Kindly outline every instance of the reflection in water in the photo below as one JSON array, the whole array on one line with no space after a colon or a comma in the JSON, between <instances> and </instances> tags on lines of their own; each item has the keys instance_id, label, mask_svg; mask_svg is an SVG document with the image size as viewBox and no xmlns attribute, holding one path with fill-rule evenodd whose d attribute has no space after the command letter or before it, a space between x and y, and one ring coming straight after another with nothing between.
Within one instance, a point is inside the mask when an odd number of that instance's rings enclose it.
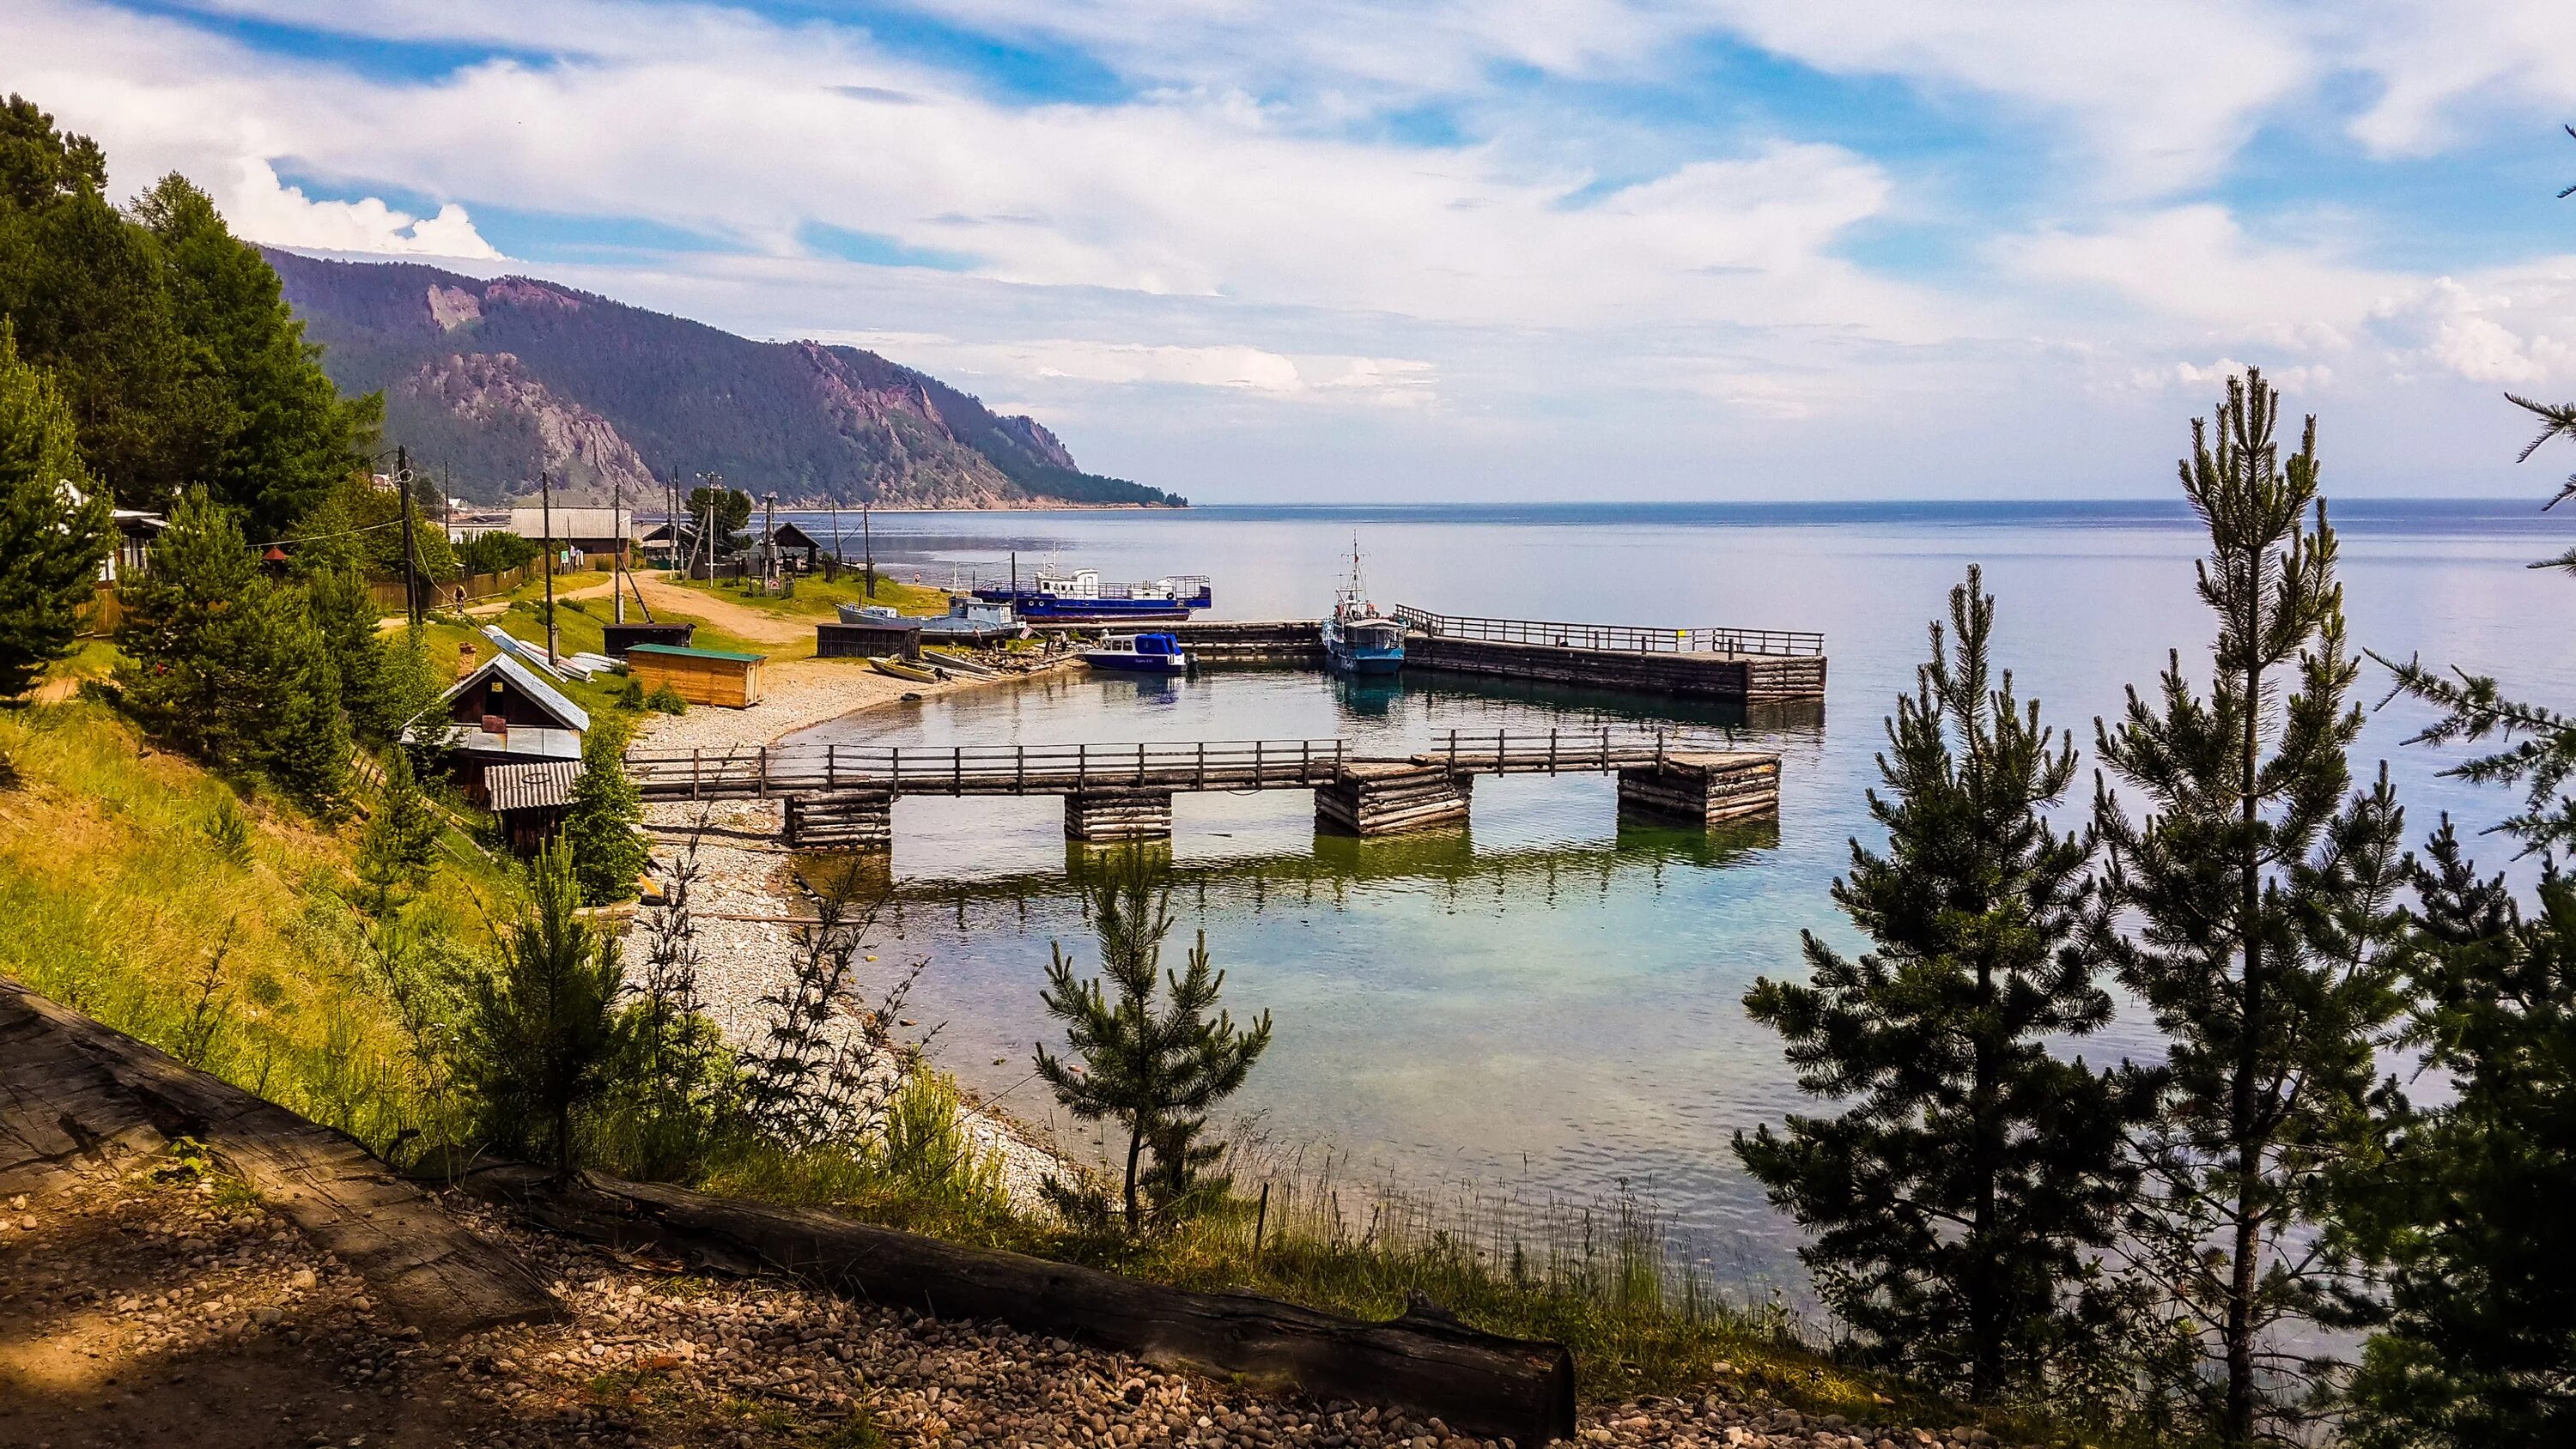
<instances>
[{"instance_id":1,"label":"reflection in water","mask_svg":"<svg viewBox=\"0 0 2576 1449\"><path fill-rule=\"evenodd\" d=\"M906 912L938 911L959 932L1023 922L1032 903L1058 901L1089 888L1124 850L1142 850L1179 903L1193 904L1202 914L1230 902L1257 915L1275 907L1348 909L1355 891L1399 881L1452 908L1491 896L1552 909L1577 893L1605 899L1625 875L1650 895L1660 895L1675 868L1723 868L1779 847L1777 820L1741 822L1706 831L1622 817L1613 840L1531 845L1479 852L1466 828L1370 839L1318 834L1311 853L1179 862L1169 840L1124 847L1066 843L1062 869L975 876L896 879L888 855L799 857L798 869L819 890L845 877L855 877L854 893L884 896L893 926L902 930Z\"/></svg>"}]
</instances>

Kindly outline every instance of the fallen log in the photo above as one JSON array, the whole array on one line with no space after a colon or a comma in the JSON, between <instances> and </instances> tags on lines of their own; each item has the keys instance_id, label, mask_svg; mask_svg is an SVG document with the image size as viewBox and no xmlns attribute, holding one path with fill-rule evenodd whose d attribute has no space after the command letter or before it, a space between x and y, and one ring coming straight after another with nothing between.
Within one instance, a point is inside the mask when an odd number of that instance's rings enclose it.
<instances>
[{"instance_id":1,"label":"fallen log","mask_svg":"<svg viewBox=\"0 0 2576 1449\"><path fill-rule=\"evenodd\" d=\"M1296 1389L1318 1399L1349 1399L1441 1419L1462 1432L1534 1446L1574 1433L1575 1387L1572 1357L1563 1345L1484 1334L1421 1302L1390 1323L1368 1323L1251 1295L1192 1292L1019 1254L967 1248L806 1209L715 1197L677 1188L596 1177L557 1186L544 1170L513 1164L473 1168L454 1179L461 1191L522 1210L548 1227L625 1249L649 1247L728 1272L784 1274L845 1296L948 1318L994 1320L1028 1331Z\"/></svg>"},{"instance_id":2,"label":"fallen log","mask_svg":"<svg viewBox=\"0 0 2576 1449\"><path fill-rule=\"evenodd\" d=\"M350 1138L200 1071L0 976L0 1188L36 1187L77 1160L99 1160L110 1143L145 1152L181 1136L196 1139L311 1239L358 1272L389 1313L433 1339L443 1339L499 1324L560 1317L560 1306L510 1249L472 1232Z\"/></svg>"}]
</instances>

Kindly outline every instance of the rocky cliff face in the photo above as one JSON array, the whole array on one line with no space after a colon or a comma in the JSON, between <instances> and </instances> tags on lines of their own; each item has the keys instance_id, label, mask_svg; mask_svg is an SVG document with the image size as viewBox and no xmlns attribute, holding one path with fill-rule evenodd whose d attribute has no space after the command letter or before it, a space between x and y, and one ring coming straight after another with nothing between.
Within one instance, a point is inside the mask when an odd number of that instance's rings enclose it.
<instances>
[{"instance_id":1,"label":"rocky cliff face","mask_svg":"<svg viewBox=\"0 0 2576 1449\"><path fill-rule=\"evenodd\" d=\"M416 463L444 470L457 496L494 500L527 492L541 469L565 481L576 501L604 501L617 486L650 497L665 479L715 471L736 487L798 501L953 507L1041 506L1052 503L1172 505L1184 501L1160 490L1081 471L1065 444L1031 417L995 415L973 396L865 350L807 342L765 344L528 277L477 279L418 264L334 262L271 251L268 256L334 380L345 390L386 394L387 442L409 445Z\"/></svg>"},{"instance_id":2,"label":"rocky cliff face","mask_svg":"<svg viewBox=\"0 0 2576 1449\"><path fill-rule=\"evenodd\" d=\"M389 409L399 403L406 413L429 410L466 429L522 442L517 451L566 487L568 497L578 501L622 496L629 500L658 496L661 486L645 460L612 423L592 409L557 396L529 374L514 354L452 354L423 364L388 390Z\"/></svg>"}]
</instances>

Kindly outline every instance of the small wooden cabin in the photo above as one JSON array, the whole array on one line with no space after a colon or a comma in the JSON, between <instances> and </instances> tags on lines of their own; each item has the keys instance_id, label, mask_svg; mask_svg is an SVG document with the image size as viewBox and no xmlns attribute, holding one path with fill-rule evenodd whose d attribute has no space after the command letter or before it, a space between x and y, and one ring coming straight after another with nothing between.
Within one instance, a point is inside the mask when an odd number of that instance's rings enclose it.
<instances>
[{"instance_id":1,"label":"small wooden cabin","mask_svg":"<svg viewBox=\"0 0 2576 1449\"><path fill-rule=\"evenodd\" d=\"M761 668L766 656L725 651L653 644L630 645L627 656L628 672L649 695L666 684L689 703L745 709L761 699Z\"/></svg>"},{"instance_id":2,"label":"small wooden cabin","mask_svg":"<svg viewBox=\"0 0 2576 1449\"><path fill-rule=\"evenodd\" d=\"M488 797L486 775L496 767L536 762L578 762L589 723L588 713L519 661L499 653L462 677L402 732L407 743L440 745L448 751L454 774L472 804L486 804Z\"/></svg>"},{"instance_id":3,"label":"small wooden cabin","mask_svg":"<svg viewBox=\"0 0 2576 1449\"><path fill-rule=\"evenodd\" d=\"M570 806L574 784L584 772L584 762L578 758L494 765L484 770L483 781L489 808L499 820L510 848L522 857L537 854L558 832Z\"/></svg>"}]
</instances>

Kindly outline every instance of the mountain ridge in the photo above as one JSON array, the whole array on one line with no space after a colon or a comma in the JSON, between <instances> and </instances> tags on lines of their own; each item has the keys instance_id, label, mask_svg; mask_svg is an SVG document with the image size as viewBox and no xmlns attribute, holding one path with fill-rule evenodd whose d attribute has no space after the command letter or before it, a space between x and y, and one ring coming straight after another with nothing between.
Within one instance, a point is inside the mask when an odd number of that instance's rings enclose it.
<instances>
[{"instance_id":1,"label":"mountain ridge","mask_svg":"<svg viewBox=\"0 0 2576 1449\"><path fill-rule=\"evenodd\" d=\"M553 282L515 274L483 280L414 261L340 261L263 247L327 372L343 391L384 393L386 439L408 445L418 463L446 470L455 496L488 503L527 493L542 468L571 502L655 497L671 475L722 474L728 485L801 503L879 504L890 507L1183 506L1186 500L1158 489L1083 471L1060 439L1030 416L996 414L970 393L861 348L810 341L762 342Z\"/></svg>"}]
</instances>

